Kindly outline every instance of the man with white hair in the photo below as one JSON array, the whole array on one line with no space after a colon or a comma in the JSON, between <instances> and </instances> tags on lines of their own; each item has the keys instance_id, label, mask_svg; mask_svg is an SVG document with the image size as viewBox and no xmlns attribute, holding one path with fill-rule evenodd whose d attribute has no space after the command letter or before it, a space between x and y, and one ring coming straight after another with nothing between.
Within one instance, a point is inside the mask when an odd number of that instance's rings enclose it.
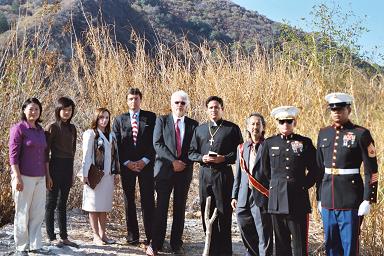
<instances>
[{"instance_id":1,"label":"man with white hair","mask_svg":"<svg viewBox=\"0 0 384 256\"><path fill-rule=\"evenodd\" d=\"M373 139L368 129L354 124L349 119L353 98L349 94L343 93L331 93L325 96L328 106L333 124L320 130L318 137L317 150L317 161L322 173L323 178L318 185L318 206L322 216L323 221L326 252L327 255L359 255L359 232L362 216L369 214L371 203L376 203L377 197L378 175L378 169L375 146ZM364 162L364 185L360 172L360 166Z\"/></svg>"},{"instance_id":2,"label":"man with white hair","mask_svg":"<svg viewBox=\"0 0 384 256\"><path fill-rule=\"evenodd\" d=\"M158 117L154 128L153 143L156 153L156 157L154 170L155 184L155 188L157 195L157 200L153 222L153 238L151 244L146 251L146 255L157 255L158 251L162 249L166 233L168 210L170 196L173 189L173 219L170 242L173 253L177 255L184 254L182 237L184 226L186 202L189 189L192 178L193 162L188 159L188 151L195 128L198 126L198 122L186 116L187 107L189 106L189 98L186 92L180 90L173 93L171 97L171 105L172 113Z\"/></svg>"},{"instance_id":3,"label":"man with white hair","mask_svg":"<svg viewBox=\"0 0 384 256\"><path fill-rule=\"evenodd\" d=\"M267 138L264 143L262 153L262 168L265 175L269 181L269 190L268 211L271 215L272 219L272 223L275 235L276 255L293 255L297 256L302 255L308 255L308 232L309 214L311 211L311 206L309 198L308 189L314 185L319 177L319 171L316 162L316 150L310 138L294 133L294 129L297 124L296 117L299 111L295 106L282 106L272 110L271 114L276 121L279 132L277 135Z\"/></svg>"}]
</instances>

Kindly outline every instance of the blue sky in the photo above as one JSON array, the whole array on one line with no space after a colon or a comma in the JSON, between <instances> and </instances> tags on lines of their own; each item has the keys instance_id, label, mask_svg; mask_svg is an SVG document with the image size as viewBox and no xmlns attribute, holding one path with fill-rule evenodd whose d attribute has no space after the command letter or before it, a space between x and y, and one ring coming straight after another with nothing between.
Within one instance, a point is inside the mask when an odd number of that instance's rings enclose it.
<instances>
[{"instance_id":1,"label":"blue sky","mask_svg":"<svg viewBox=\"0 0 384 256\"><path fill-rule=\"evenodd\" d=\"M306 25L310 23L312 17L311 17L310 13L314 5L318 5L324 3L330 7L334 6L336 2L345 12L350 11L364 20L362 25L369 29L369 32L365 32L361 37L358 44L362 46L362 50L369 53L367 57L371 58L375 62L384 65L384 61L383 57L378 58L378 54L384 55L384 0L333 0L277 0L231 0L234 2L250 10L254 10L270 19L281 22L284 20L295 26L296 26L308 31L308 27ZM301 19L305 17L305 21Z\"/></svg>"}]
</instances>

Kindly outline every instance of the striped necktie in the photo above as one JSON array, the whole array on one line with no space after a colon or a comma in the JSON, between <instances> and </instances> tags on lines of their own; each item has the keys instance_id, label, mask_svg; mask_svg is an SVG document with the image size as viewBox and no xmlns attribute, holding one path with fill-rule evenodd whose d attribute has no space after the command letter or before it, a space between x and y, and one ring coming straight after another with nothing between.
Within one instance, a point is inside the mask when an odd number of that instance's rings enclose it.
<instances>
[{"instance_id":1,"label":"striped necktie","mask_svg":"<svg viewBox=\"0 0 384 256\"><path fill-rule=\"evenodd\" d=\"M133 114L132 119L133 119L132 124L132 133L133 143L136 147L137 139L138 129L137 114L135 114L137 113Z\"/></svg>"}]
</instances>

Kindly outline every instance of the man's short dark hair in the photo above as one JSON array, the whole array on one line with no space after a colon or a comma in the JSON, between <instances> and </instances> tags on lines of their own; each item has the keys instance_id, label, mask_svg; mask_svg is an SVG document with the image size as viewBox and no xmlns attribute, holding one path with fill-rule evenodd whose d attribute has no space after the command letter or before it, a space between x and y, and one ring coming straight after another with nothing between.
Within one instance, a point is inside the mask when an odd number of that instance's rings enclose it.
<instances>
[{"instance_id":1,"label":"man's short dark hair","mask_svg":"<svg viewBox=\"0 0 384 256\"><path fill-rule=\"evenodd\" d=\"M208 107L209 102L214 101L220 102L218 103L222 106L220 107L224 107L223 100L223 99L217 96L212 96L208 97L208 98L205 103L206 107Z\"/></svg>"},{"instance_id":2,"label":"man's short dark hair","mask_svg":"<svg viewBox=\"0 0 384 256\"><path fill-rule=\"evenodd\" d=\"M128 95L139 95L140 99L142 99L142 95L141 91L137 88L132 87L132 88L129 89L127 93L127 97L128 99Z\"/></svg>"}]
</instances>

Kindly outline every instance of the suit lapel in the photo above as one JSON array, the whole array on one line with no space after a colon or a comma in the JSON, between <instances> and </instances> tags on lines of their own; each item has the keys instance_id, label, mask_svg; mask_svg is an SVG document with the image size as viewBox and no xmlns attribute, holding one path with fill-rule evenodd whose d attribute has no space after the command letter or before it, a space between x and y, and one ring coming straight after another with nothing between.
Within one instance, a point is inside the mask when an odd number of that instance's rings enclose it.
<instances>
[{"instance_id":1,"label":"suit lapel","mask_svg":"<svg viewBox=\"0 0 384 256\"><path fill-rule=\"evenodd\" d=\"M245 141L247 142L244 142L243 151L243 157L245 161L247 167L249 170L249 141ZM251 171L250 169L249 171Z\"/></svg>"},{"instance_id":2,"label":"suit lapel","mask_svg":"<svg viewBox=\"0 0 384 256\"><path fill-rule=\"evenodd\" d=\"M141 138L143 134L147 123L147 116L146 116L144 111L142 110L140 110L139 119L139 127L138 136L139 134Z\"/></svg>"},{"instance_id":3,"label":"suit lapel","mask_svg":"<svg viewBox=\"0 0 384 256\"><path fill-rule=\"evenodd\" d=\"M124 117L122 121L123 130L124 130L129 137L132 137L132 130L130 114L129 111Z\"/></svg>"},{"instance_id":4,"label":"suit lapel","mask_svg":"<svg viewBox=\"0 0 384 256\"><path fill-rule=\"evenodd\" d=\"M171 114L167 116L167 124L170 135L171 145L174 154L177 155L176 143L175 132L174 122L172 114ZM165 137L164 139L166 139Z\"/></svg>"},{"instance_id":5,"label":"suit lapel","mask_svg":"<svg viewBox=\"0 0 384 256\"><path fill-rule=\"evenodd\" d=\"M184 125L185 129L184 133L184 137L182 145L182 152L184 148L187 147L188 150L189 146L188 144L187 146L187 139L186 139L191 131L190 119L189 118L185 116L184 121Z\"/></svg>"},{"instance_id":6,"label":"suit lapel","mask_svg":"<svg viewBox=\"0 0 384 256\"><path fill-rule=\"evenodd\" d=\"M258 152L257 150L255 165L256 165L256 163L260 160L261 156L262 146L263 148L263 143L261 143L258 148Z\"/></svg>"}]
</instances>

